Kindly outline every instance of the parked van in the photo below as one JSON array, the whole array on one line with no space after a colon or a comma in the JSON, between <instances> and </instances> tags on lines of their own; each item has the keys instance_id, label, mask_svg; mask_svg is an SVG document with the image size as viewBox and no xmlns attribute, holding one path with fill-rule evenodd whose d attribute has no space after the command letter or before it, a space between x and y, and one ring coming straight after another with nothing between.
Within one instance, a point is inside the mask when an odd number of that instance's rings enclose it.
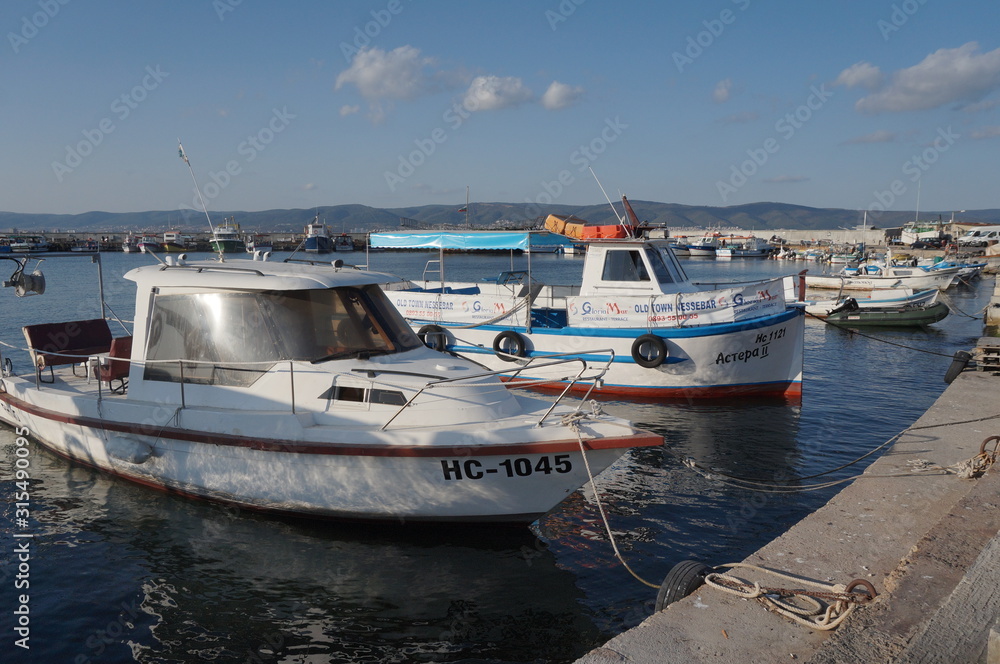
<instances>
[{"instance_id":1,"label":"parked van","mask_svg":"<svg viewBox=\"0 0 1000 664\"><path fill-rule=\"evenodd\" d=\"M1000 241L1000 226L986 226L970 230L958 238L957 243L959 246L972 247L984 247Z\"/></svg>"}]
</instances>

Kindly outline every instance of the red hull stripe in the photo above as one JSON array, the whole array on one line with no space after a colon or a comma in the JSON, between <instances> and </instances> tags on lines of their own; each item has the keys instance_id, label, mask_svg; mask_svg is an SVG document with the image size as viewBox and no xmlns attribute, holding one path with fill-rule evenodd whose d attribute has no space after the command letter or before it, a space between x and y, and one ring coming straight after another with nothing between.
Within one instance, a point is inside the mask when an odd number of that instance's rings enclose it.
<instances>
[{"instance_id":1,"label":"red hull stripe","mask_svg":"<svg viewBox=\"0 0 1000 664\"><path fill-rule=\"evenodd\" d=\"M576 439L496 445L438 446L415 446L382 444L364 445L352 445L255 438L230 434L202 432L172 427L159 427L128 422L116 422L87 417L66 415L30 404L5 393L0 393L0 400L17 409L48 420L94 429L167 439L285 453L385 457L428 457L479 456L541 454L579 451L579 445ZM584 440L584 447L588 450L615 449L662 445L663 437L639 429L635 434Z\"/></svg>"}]
</instances>

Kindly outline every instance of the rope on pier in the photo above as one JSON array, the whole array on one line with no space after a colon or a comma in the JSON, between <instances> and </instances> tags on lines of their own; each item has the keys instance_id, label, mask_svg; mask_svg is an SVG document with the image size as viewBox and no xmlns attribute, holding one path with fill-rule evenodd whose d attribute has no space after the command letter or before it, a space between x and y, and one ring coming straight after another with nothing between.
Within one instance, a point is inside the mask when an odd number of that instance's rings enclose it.
<instances>
[{"instance_id":1,"label":"rope on pier","mask_svg":"<svg viewBox=\"0 0 1000 664\"><path fill-rule=\"evenodd\" d=\"M729 574L714 571L705 576L705 584L712 587L744 599L757 599L769 609L811 629L827 631L835 629L857 608L873 600L878 595L870 582L859 579L847 584L828 584L786 574L768 568L742 563L730 563L719 567L746 569L764 573L799 584L809 586L818 590L794 589L761 586L758 582L750 582ZM863 588L863 593L855 592L855 588Z\"/></svg>"}]
</instances>

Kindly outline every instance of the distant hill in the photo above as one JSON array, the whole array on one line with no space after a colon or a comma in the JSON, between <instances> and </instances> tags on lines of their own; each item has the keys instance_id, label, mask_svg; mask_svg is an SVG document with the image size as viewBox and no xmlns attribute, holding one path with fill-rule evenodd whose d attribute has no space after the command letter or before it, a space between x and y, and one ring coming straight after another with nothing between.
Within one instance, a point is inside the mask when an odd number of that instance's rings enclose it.
<instances>
[{"instance_id":1,"label":"distant hill","mask_svg":"<svg viewBox=\"0 0 1000 664\"><path fill-rule=\"evenodd\" d=\"M858 210L810 207L772 202L763 202L727 207L695 206L645 201L629 200L639 219L651 224L680 228L737 228L756 231L782 229L822 230L854 227L862 223L862 213ZM400 227L402 218L412 225L465 225L466 215L459 205L431 205L386 209L355 204L301 209L280 209L250 212L240 211L220 211L210 213L214 222L233 215L245 230L301 232L306 224L317 216L336 232L362 232ZM119 213L96 211L73 215L0 212L0 231L20 230L93 232L97 231L118 232L133 230L202 230L208 227L203 213L189 210ZM616 218L607 204L585 206L555 205L543 206L508 203L475 203L470 206L469 221L473 227L489 227L505 221L508 226L528 226L550 213L576 216L596 224L615 223ZM915 218L912 211L893 211L876 216L869 215L869 227L896 228ZM1000 209L966 211L955 221L1000 224ZM920 213L922 219L951 218L952 211Z\"/></svg>"}]
</instances>

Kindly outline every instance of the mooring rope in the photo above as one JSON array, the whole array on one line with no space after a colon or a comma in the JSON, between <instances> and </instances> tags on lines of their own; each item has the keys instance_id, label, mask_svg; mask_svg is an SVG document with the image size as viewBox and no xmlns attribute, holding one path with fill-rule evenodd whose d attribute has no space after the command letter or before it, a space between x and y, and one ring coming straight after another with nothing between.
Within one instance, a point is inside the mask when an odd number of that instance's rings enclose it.
<instances>
[{"instance_id":1,"label":"mooring rope","mask_svg":"<svg viewBox=\"0 0 1000 664\"><path fill-rule=\"evenodd\" d=\"M621 553L618 547L596 485L595 480L588 461L579 423L591 416L578 410L574 412L564 415L561 423L573 430L576 435L581 454L591 487L594 493L596 504L615 556L627 571L639 582L649 587L658 589L660 585L649 582L636 573L628 564ZM593 416L600 413L600 405L592 401Z\"/></svg>"},{"instance_id":2,"label":"mooring rope","mask_svg":"<svg viewBox=\"0 0 1000 664\"><path fill-rule=\"evenodd\" d=\"M793 589L761 586L758 582L750 582L732 575L713 571L706 575L704 584L744 599L758 599L770 609L800 624L813 629L827 631L835 629L858 607L873 600L877 594L872 584L864 580L856 580L847 585L839 584L829 584L793 576L764 567L742 563L728 563L719 567L746 569L764 573L799 584L809 586L818 590ZM858 586L865 588L866 594L852 592ZM804 607L792 603L791 597L808 605Z\"/></svg>"}]
</instances>

